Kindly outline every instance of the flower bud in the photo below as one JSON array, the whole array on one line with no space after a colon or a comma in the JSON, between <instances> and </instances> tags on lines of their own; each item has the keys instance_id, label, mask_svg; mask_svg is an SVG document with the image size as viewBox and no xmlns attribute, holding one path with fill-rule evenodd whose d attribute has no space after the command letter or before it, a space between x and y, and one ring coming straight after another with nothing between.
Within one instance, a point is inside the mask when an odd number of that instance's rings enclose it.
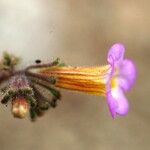
<instances>
[{"instance_id":1,"label":"flower bud","mask_svg":"<svg viewBox=\"0 0 150 150\"><path fill-rule=\"evenodd\" d=\"M24 97L19 97L15 98L12 102L12 113L14 117L18 118L22 119L20 118L25 118L27 115L29 111L29 105L27 101Z\"/></svg>"}]
</instances>

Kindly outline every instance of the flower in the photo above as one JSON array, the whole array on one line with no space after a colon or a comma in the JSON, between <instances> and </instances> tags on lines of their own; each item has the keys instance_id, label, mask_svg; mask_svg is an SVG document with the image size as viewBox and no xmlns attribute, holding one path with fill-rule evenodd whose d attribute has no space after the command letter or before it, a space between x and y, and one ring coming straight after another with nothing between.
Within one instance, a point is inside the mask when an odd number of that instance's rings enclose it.
<instances>
[{"instance_id":1,"label":"flower","mask_svg":"<svg viewBox=\"0 0 150 150\"><path fill-rule=\"evenodd\" d=\"M128 59L124 59L124 55L125 49L123 45L119 43L115 44L109 49L107 60L111 66L112 70L108 81L106 87L106 91L107 101L109 108L110 111L113 118L117 115L121 115L122 116L127 114L128 113L129 105L127 100L125 96L124 97L124 92L128 91L133 85L135 81L136 75L136 71L135 66L132 61Z\"/></svg>"},{"instance_id":2,"label":"flower","mask_svg":"<svg viewBox=\"0 0 150 150\"><path fill-rule=\"evenodd\" d=\"M127 114L129 107L128 101L124 95L124 92L128 91L133 86L136 76L136 71L135 66L131 60L125 59L124 60L124 55L125 49L123 45L119 43L117 43L112 46L109 51L107 59L108 65L101 66L95 67L81 67L61 66L57 65L51 66L53 65L45 65L37 67L33 67L28 69L28 73L36 74L36 76L38 75L45 80L45 78L51 79L51 78L56 80L56 81L53 86L66 89L85 92L91 94L106 96L109 109L113 118L117 115L121 115L122 116Z\"/></svg>"}]
</instances>

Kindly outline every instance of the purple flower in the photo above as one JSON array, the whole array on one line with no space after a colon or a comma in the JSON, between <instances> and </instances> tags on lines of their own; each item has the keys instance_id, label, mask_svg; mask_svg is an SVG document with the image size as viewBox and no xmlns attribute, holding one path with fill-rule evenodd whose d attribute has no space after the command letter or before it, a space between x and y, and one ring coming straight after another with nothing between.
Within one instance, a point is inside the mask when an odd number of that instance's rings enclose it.
<instances>
[{"instance_id":1,"label":"purple flower","mask_svg":"<svg viewBox=\"0 0 150 150\"><path fill-rule=\"evenodd\" d=\"M133 62L127 59L124 59L124 55L125 49L123 45L118 43L119 44L115 44L109 49L107 60L109 64L103 66L91 67L77 67L65 66L63 67L58 65L56 66L45 67L41 68L41 66L38 70L36 67L36 71L45 77L49 78L53 76L55 77L56 75L56 81L55 86L61 88L72 90L85 92L88 93L102 96L106 96L109 108L110 111L113 118L117 115L123 115L127 114L129 106L126 97L124 96L124 92L129 91L132 86L134 83L136 76L136 70L134 65Z\"/></svg>"},{"instance_id":2,"label":"purple flower","mask_svg":"<svg viewBox=\"0 0 150 150\"><path fill-rule=\"evenodd\" d=\"M127 114L129 109L129 106L128 101L124 95L124 92L129 91L132 86L134 83L136 76L136 71L135 66L132 61L128 59L124 59L124 55L125 49L123 45L119 43L115 44L109 49L107 60L111 67L111 71L108 82L107 81L106 90L107 101L108 103L109 109L113 118L117 115L121 115L122 116Z\"/></svg>"}]
</instances>

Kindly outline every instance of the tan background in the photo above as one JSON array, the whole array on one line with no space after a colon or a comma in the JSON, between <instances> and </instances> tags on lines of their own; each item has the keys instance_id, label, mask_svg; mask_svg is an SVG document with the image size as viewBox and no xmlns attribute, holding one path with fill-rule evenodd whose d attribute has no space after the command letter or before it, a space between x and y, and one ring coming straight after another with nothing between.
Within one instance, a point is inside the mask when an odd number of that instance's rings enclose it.
<instances>
[{"instance_id":1,"label":"tan background","mask_svg":"<svg viewBox=\"0 0 150 150\"><path fill-rule=\"evenodd\" d=\"M106 63L106 59L107 51L112 44L116 42L121 42L125 44L127 50L125 56L133 59L138 69L138 76L136 84L130 93L127 94L130 104L130 112L126 117L122 118L111 119L106 103L105 98L88 95L81 93L62 91L63 98L56 110L49 111L46 115L35 123L31 123L28 119L24 120L18 120L13 118L8 108L0 105L0 150L73 150L149 150L150 148L150 88L150 68L149 70L150 61L150 1L148 0L75 0L0 0L0 54L4 50L8 50L23 58L21 66L25 66L34 62L35 58L40 58L46 62L51 61L58 56L68 64L73 65L97 65Z\"/></svg>"}]
</instances>

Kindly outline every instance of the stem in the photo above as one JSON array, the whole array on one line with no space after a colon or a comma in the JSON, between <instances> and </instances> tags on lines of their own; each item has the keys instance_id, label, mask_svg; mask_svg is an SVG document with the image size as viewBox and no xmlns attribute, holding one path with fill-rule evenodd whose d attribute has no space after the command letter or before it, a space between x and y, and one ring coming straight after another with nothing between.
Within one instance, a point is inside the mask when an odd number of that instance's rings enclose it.
<instances>
[{"instance_id":1,"label":"stem","mask_svg":"<svg viewBox=\"0 0 150 150\"><path fill-rule=\"evenodd\" d=\"M41 68L46 67L50 67L55 65L53 62L52 63L44 64L32 65L26 68L25 71L27 72L31 69Z\"/></svg>"},{"instance_id":2,"label":"stem","mask_svg":"<svg viewBox=\"0 0 150 150\"><path fill-rule=\"evenodd\" d=\"M46 85L49 84L45 82L44 84L44 82L39 80L37 82L35 79L31 79L31 81L45 88L49 91L58 99L60 99L61 95L60 92L50 85Z\"/></svg>"},{"instance_id":3,"label":"stem","mask_svg":"<svg viewBox=\"0 0 150 150\"><path fill-rule=\"evenodd\" d=\"M38 101L40 101L45 100L44 101L49 103L50 101L40 93L38 89L33 85L32 84L33 91L34 89L34 94ZM42 99L43 100L41 100L41 99Z\"/></svg>"},{"instance_id":4,"label":"stem","mask_svg":"<svg viewBox=\"0 0 150 150\"><path fill-rule=\"evenodd\" d=\"M49 78L40 74L28 72L25 72L26 75L30 77L33 77L39 80L39 79L47 82L50 84L55 84L56 82L56 81L55 77L51 76L53 77L49 77Z\"/></svg>"}]
</instances>

